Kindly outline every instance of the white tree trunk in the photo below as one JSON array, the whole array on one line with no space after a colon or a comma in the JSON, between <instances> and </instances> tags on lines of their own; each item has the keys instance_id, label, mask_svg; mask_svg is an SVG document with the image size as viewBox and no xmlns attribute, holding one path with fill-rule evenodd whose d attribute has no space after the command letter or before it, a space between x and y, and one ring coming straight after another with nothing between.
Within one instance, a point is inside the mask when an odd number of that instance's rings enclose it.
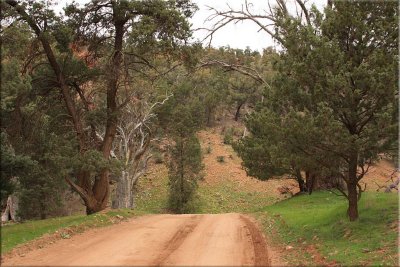
<instances>
[{"instance_id":1,"label":"white tree trunk","mask_svg":"<svg viewBox=\"0 0 400 267\"><path fill-rule=\"evenodd\" d=\"M115 197L112 204L112 207L116 209L123 208L129 208L133 209L134 207L134 196L133 191L131 187L131 183L132 177L130 177L130 173L128 171L124 170L121 174L118 181L117 182L116 192Z\"/></svg>"},{"instance_id":2,"label":"white tree trunk","mask_svg":"<svg viewBox=\"0 0 400 267\"><path fill-rule=\"evenodd\" d=\"M3 212L1 217L1 221L4 222L12 220L13 221L17 221L20 219L17 217L18 203L18 198L14 195L10 195L7 200L7 203L5 211Z\"/></svg>"}]
</instances>

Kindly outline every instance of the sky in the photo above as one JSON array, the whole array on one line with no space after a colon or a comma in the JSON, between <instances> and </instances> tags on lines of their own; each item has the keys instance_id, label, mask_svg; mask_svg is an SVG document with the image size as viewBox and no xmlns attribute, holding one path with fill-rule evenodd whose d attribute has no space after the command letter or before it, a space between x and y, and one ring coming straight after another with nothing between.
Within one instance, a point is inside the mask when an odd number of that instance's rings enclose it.
<instances>
[{"instance_id":1,"label":"sky","mask_svg":"<svg viewBox=\"0 0 400 267\"><path fill-rule=\"evenodd\" d=\"M211 45L213 47L228 46L235 48L244 49L249 46L252 50L257 50L261 53L264 48L271 46L276 48L276 45L270 36L266 33L262 31L258 32L259 28L254 22L249 21L246 21L235 24L231 23L222 28L214 35ZM234 9L240 9L245 0L191 0L198 5L199 9L191 20L194 29L203 28L211 28L213 22L206 22L206 19L213 13L206 7L208 6L213 7L219 10L226 10L230 6ZM252 12L262 14L264 9L268 8L267 0L248 0L248 2L253 4L252 8ZM308 0L308 5L314 4L321 10L325 5L327 0ZM196 30L194 33L194 40L203 40L207 33L205 30ZM61 8L71 1L67 0L58 0L58 8ZM286 0L289 10L292 3L292 6L295 0ZM84 4L90 1L88 0L76 0L77 3ZM273 4L275 0L268 0Z\"/></svg>"},{"instance_id":2,"label":"sky","mask_svg":"<svg viewBox=\"0 0 400 267\"><path fill-rule=\"evenodd\" d=\"M229 24L220 29L214 36L211 44L213 47L226 46L243 49L249 47L253 50L257 50L261 53L265 47L266 48L270 46L275 47L276 45L271 37L265 31L259 31L259 27L253 21L244 21L236 24L232 23ZM211 28L212 23L204 21L213 13L206 6L210 6L222 11L228 9L228 5L234 9L240 10L245 1L246 0L191 0L198 5L199 11L194 16L191 21L193 25L193 29L202 28ZM268 0L248 0L248 3L253 3L252 10L251 10L253 14L263 14L264 10L268 10ZM307 2L309 6L314 3L318 9L322 10L328 0L309 0ZM202 41L207 34L206 30L194 31L194 37ZM288 8L289 10L291 5L292 7L295 0L286 0ZM271 6L276 1L270 0Z\"/></svg>"}]
</instances>

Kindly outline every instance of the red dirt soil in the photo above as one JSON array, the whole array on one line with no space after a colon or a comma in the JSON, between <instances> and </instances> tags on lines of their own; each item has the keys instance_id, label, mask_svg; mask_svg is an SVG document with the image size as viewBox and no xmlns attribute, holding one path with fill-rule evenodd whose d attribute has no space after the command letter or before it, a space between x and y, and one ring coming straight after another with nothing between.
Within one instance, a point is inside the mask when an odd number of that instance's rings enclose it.
<instances>
[{"instance_id":1,"label":"red dirt soil","mask_svg":"<svg viewBox=\"0 0 400 267\"><path fill-rule=\"evenodd\" d=\"M244 215L232 213L228 214L208 215L156 215L139 217L117 225L91 230L82 234L74 236L70 239L60 240L44 248L29 252L22 257L5 258L1 266L20 266L24 265L43 266L127 266L137 265L144 266L174 265L195 266L240 266L244 265L251 266L269 266L268 258L265 241L262 234L254 223Z\"/></svg>"},{"instance_id":2,"label":"red dirt soil","mask_svg":"<svg viewBox=\"0 0 400 267\"><path fill-rule=\"evenodd\" d=\"M264 192L277 198L285 198L279 191L278 188L285 186L291 189L292 194L298 193L297 183L293 179L289 179L277 177L266 181L261 181L253 177L247 175L241 165L242 161L237 155L231 146L223 143L223 138L219 133L221 129L215 128L207 131L202 131L198 134L203 151L206 151L209 146L211 149L210 153L203 152L204 156L203 160L205 167L205 173L204 182L210 185L232 181L237 183L239 188L246 188L247 191L258 192ZM223 163L217 161L217 157L222 156L225 158Z\"/></svg>"}]
</instances>

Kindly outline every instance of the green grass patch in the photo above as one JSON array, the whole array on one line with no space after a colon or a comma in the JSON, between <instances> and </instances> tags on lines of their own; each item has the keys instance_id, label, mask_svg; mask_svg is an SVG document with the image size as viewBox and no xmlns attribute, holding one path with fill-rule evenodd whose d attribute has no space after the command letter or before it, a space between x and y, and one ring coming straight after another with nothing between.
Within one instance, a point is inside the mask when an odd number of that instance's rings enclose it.
<instances>
[{"instance_id":1,"label":"green grass patch","mask_svg":"<svg viewBox=\"0 0 400 267\"><path fill-rule=\"evenodd\" d=\"M267 205L269 205L276 201L274 197L268 196L268 193L244 191L238 184L231 181L225 181L227 182L214 185L200 184L197 194L198 194L198 213L209 213L213 214L234 212L243 213L248 213L257 212Z\"/></svg>"},{"instance_id":2,"label":"green grass patch","mask_svg":"<svg viewBox=\"0 0 400 267\"><path fill-rule=\"evenodd\" d=\"M344 197L340 197L328 192L317 192L310 195L303 195L286 200L264 208L262 213L257 214L262 220L266 230L269 234L278 233L283 242L296 248L314 245L327 261L335 261L342 265L398 265L398 248L397 244L398 230L398 194L392 194L368 192L364 193L359 203L359 221L351 222L346 218L347 201ZM308 265L309 255L305 253L304 259Z\"/></svg>"},{"instance_id":3,"label":"green grass patch","mask_svg":"<svg viewBox=\"0 0 400 267\"><path fill-rule=\"evenodd\" d=\"M167 202L168 196L168 170L165 166L160 164L158 168L153 173L146 175L139 180L136 191L135 202L135 213L140 214L155 214L166 213Z\"/></svg>"},{"instance_id":4,"label":"green grass patch","mask_svg":"<svg viewBox=\"0 0 400 267\"><path fill-rule=\"evenodd\" d=\"M105 213L89 215L90 216L82 215L68 216L41 220L27 221L20 223L1 226L1 252L3 254L20 244L22 244L47 234L52 234L63 228L70 227L79 227L82 229L92 227L100 227L112 224L114 222L117 215L123 216L125 218L134 216L135 214L132 210L125 209L121 210L115 210Z\"/></svg>"}]
</instances>

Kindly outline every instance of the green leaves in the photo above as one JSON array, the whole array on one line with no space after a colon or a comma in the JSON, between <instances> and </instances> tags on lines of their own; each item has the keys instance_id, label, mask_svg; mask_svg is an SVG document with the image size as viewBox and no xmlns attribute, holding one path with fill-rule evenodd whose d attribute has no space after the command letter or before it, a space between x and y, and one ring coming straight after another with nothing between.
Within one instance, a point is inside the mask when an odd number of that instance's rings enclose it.
<instances>
[{"instance_id":1,"label":"green leaves","mask_svg":"<svg viewBox=\"0 0 400 267\"><path fill-rule=\"evenodd\" d=\"M175 144L171 151L169 166L169 192L168 207L173 211L177 213L191 213L196 209L194 200L197 187L197 182L200 178L200 172L203 168L200 143L194 133L187 136L177 136L174 138Z\"/></svg>"}]
</instances>

